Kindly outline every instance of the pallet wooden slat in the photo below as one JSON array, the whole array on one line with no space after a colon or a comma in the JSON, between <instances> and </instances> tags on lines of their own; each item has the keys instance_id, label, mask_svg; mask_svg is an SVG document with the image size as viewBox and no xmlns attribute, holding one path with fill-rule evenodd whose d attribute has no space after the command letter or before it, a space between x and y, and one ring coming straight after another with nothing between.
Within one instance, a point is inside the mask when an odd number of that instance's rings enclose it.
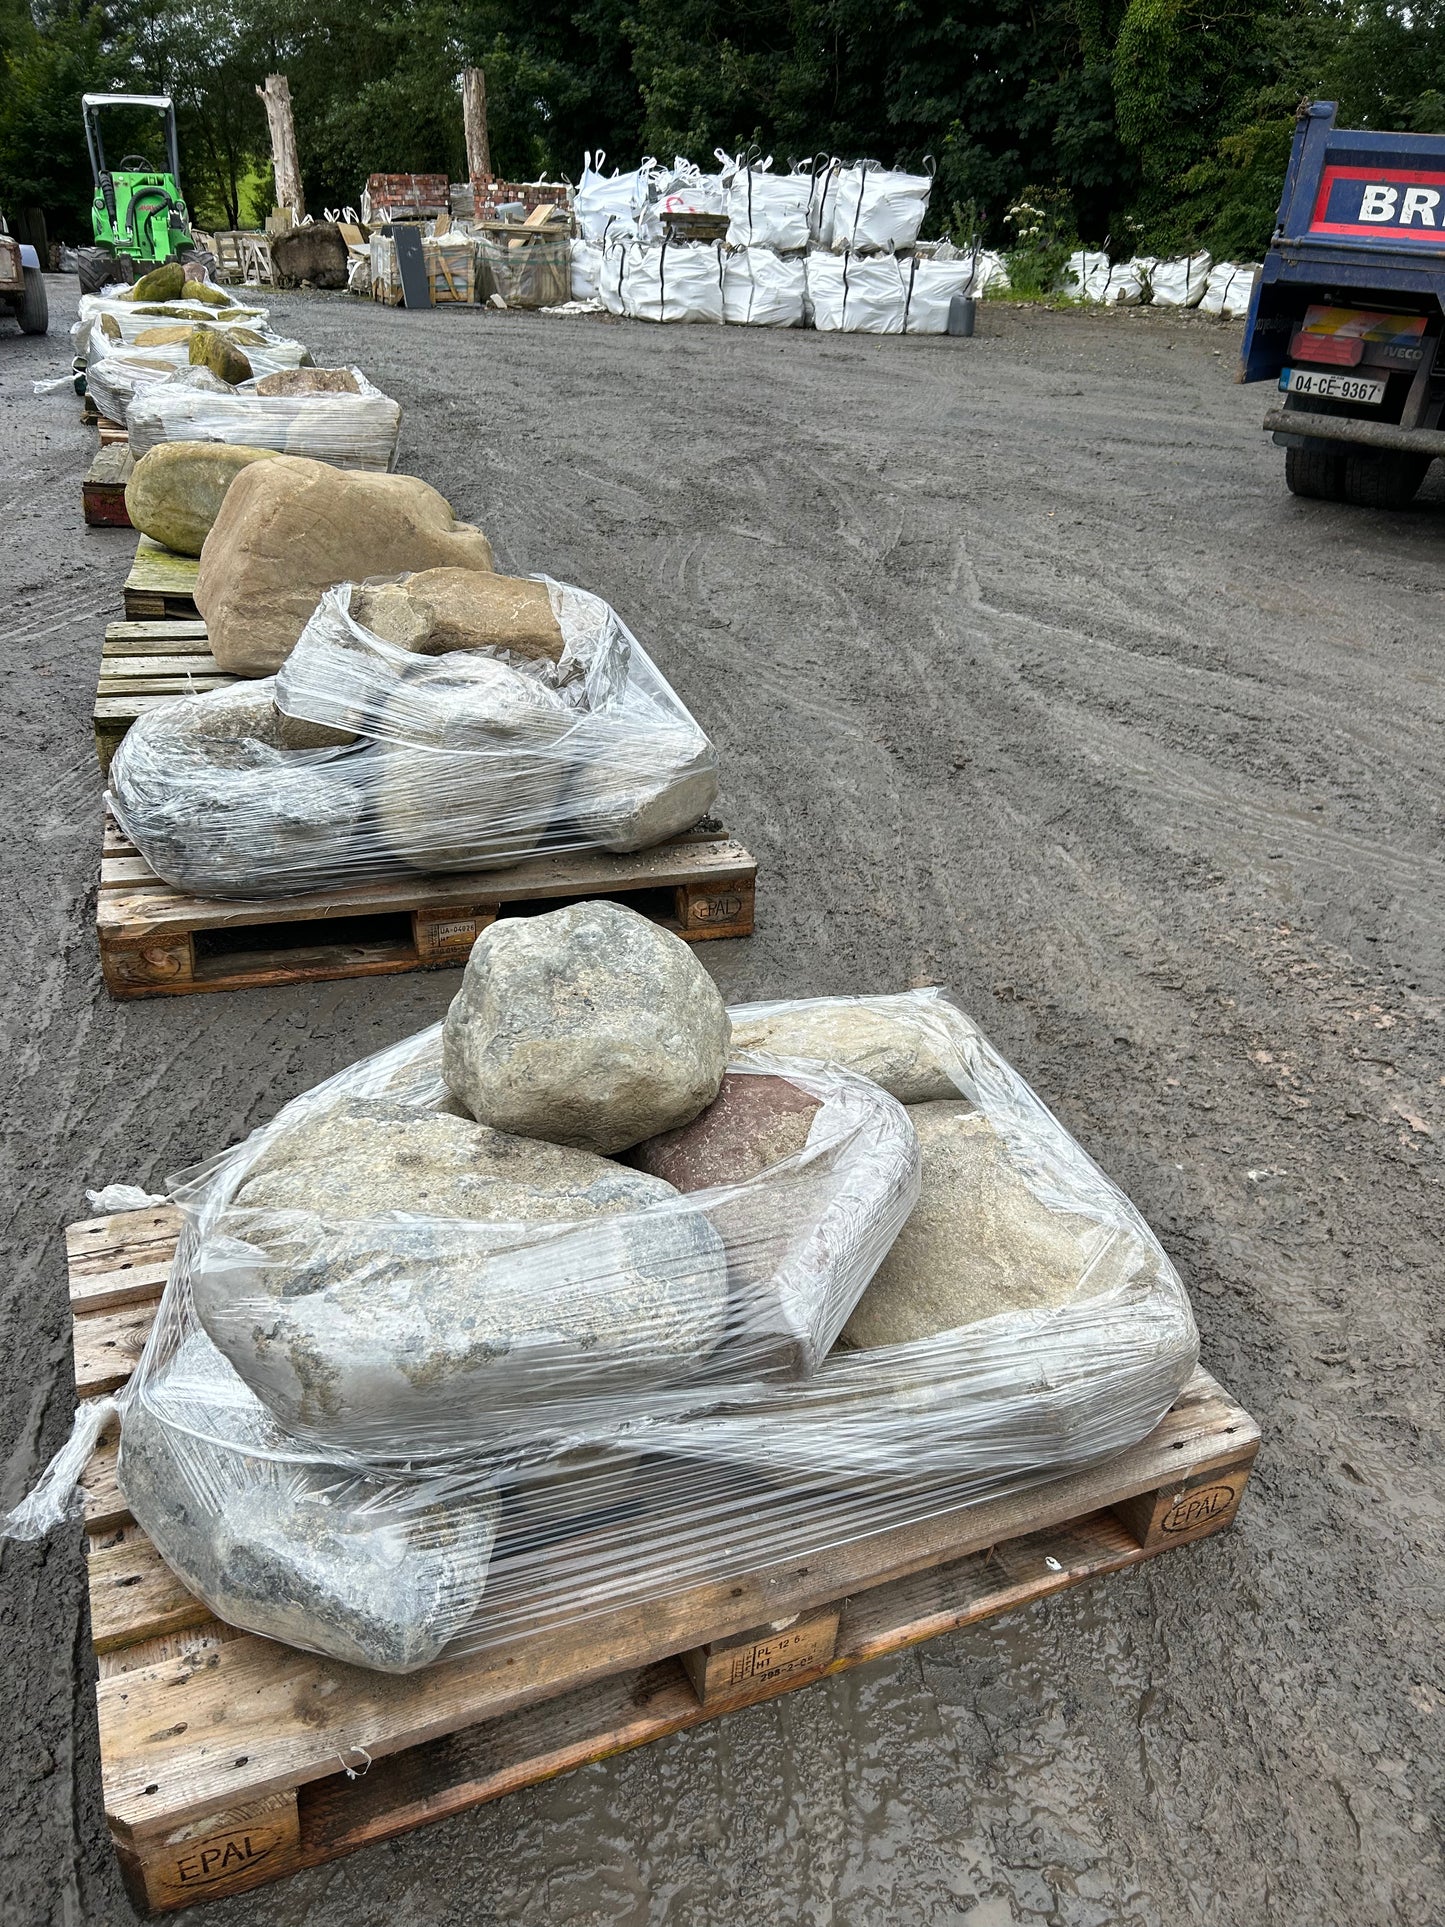
<instances>
[{"instance_id":1,"label":"pallet wooden slat","mask_svg":"<svg viewBox=\"0 0 1445 1927\"><path fill-rule=\"evenodd\" d=\"M919 1642L1216 1533L1234 1518L1258 1443L1257 1427L1202 1370L1149 1438L1112 1461L1032 1489L874 1533L795 1562L763 1564L566 1624L501 1640L482 1652L399 1679L339 1665L218 1624L170 1573L128 1514L116 1481L113 1443L98 1453L86 1479L105 1805L122 1864L137 1904L160 1911L239 1891ZM97 1277L162 1265L179 1219L163 1207L72 1227L67 1236L78 1358L97 1356L116 1313L91 1309L86 1295ZM130 1365L112 1359L112 1378L133 1367L159 1292L131 1308ZM372 1764L354 1781L341 1768L364 1754Z\"/></svg>"},{"instance_id":2,"label":"pallet wooden slat","mask_svg":"<svg viewBox=\"0 0 1445 1927\"><path fill-rule=\"evenodd\" d=\"M516 914L520 907L595 897L622 897L690 941L747 936L753 929L756 864L745 848L718 825L703 824L671 842L625 856L583 850L536 857L502 871L393 879L274 899L228 900L194 898L163 883L108 819L97 902L97 933L106 985L117 998L181 994L392 973L464 964L477 935L499 915ZM315 942L306 945L297 926L312 926ZM204 939L224 939L209 952Z\"/></svg>"},{"instance_id":3,"label":"pallet wooden slat","mask_svg":"<svg viewBox=\"0 0 1445 1927\"><path fill-rule=\"evenodd\" d=\"M142 534L139 538L135 557L124 587L124 608L127 619L170 618L196 620L199 616L193 597L199 565L198 559L175 554Z\"/></svg>"}]
</instances>

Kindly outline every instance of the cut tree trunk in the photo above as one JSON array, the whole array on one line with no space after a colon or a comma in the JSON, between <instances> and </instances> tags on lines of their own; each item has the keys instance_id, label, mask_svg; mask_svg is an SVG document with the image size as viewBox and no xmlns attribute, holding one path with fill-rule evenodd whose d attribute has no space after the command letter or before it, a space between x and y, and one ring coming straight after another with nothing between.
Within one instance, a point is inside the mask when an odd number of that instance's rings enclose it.
<instances>
[{"instance_id":1,"label":"cut tree trunk","mask_svg":"<svg viewBox=\"0 0 1445 1927\"><path fill-rule=\"evenodd\" d=\"M487 109L484 71L476 66L463 71L461 80L464 132L469 177L474 180L478 177L489 178L492 174L487 119Z\"/></svg>"},{"instance_id":2,"label":"cut tree trunk","mask_svg":"<svg viewBox=\"0 0 1445 1927\"><path fill-rule=\"evenodd\" d=\"M297 225L304 219L305 211L288 80L285 75L267 75L265 86L256 88L264 103L272 146L276 193L278 207L290 210Z\"/></svg>"}]
</instances>

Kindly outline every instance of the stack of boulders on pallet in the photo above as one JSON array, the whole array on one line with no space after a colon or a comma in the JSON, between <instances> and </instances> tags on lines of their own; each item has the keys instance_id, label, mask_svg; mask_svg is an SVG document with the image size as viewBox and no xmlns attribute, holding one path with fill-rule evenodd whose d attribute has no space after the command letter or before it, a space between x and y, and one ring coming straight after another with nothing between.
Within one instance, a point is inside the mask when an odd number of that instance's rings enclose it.
<instances>
[{"instance_id":1,"label":"stack of boulders on pallet","mask_svg":"<svg viewBox=\"0 0 1445 1927\"><path fill-rule=\"evenodd\" d=\"M457 519L445 497L415 476L352 471L254 446L172 441L143 454L126 489L132 521L155 539L200 555L195 597L218 670L247 680L148 710L127 732L110 766L110 805L123 830L161 878L201 897L288 896L337 884L441 872L492 871L548 850L638 851L682 834L707 814L718 789L715 751L637 639L603 599L552 579L500 575L483 532Z\"/></svg>"},{"instance_id":2,"label":"stack of boulders on pallet","mask_svg":"<svg viewBox=\"0 0 1445 1927\"><path fill-rule=\"evenodd\" d=\"M360 1062L292 1101L239 1146L174 1183L186 1228L142 1364L122 1400L118 1483L136 1520L189 1589L234 1626L392 1673L783 1564L793 1569L861 1536L906 1527L1114 1455L1150 1432L1195 1366L1196 1332L1180 1281L1145 1224L943 991L725 1008L712 981L682 941L617 904L586 901L540 917L494 923L478 941L444 1022ZM11 1529L41 1531L65 1501L54 1480Z\"/></svg>"}]
</instances>

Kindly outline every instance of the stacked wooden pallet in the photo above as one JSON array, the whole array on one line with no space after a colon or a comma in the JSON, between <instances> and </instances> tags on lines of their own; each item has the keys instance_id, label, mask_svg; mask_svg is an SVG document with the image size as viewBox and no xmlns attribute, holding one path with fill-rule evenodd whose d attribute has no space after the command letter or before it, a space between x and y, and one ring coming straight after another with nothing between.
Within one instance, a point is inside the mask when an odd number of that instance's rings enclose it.
<instances>
[{"instance_id":1,"label":"stacked wooden pallet","mask_svg":"<svg viewBox=\"0 0 1445 1927\"><path fill-rule=\"evenodd\" d=\"M508 1793L1201 1539L1233 1520L1258 1446L1258 1428L1202 1370L1148 1439L1111 1462L1031 1490L857 1538L799 1563L750 1563L744 1542L727 1577L668 1591L642 1610L579 1599L577 1619L551 1631L506 1637L474 1654L398 1679L298 1652L220 1624L171 1573L125 1508L112 1441L96 1456L85 1485L105 1811L135 1904L156 1912L241 1892ZM177 1214L167 1207L75 1224L68 1232L77 1388L83 1398L121 1387L139 1361L178 1228ZM585 1572L587 1525L558 1554ZM647 1517L638 1517L637 1546L649 1546Z\"/></svg>"}]
</instances>

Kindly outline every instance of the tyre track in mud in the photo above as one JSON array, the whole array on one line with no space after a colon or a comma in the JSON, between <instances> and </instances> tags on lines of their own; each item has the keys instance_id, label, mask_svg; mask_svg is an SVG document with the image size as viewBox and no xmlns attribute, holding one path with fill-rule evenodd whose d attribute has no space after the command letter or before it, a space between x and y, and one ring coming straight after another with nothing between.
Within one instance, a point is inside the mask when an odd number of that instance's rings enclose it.
<instances>
[{"instance_id":1,"label":"tyre track in mud","mask_svg":"<svg viewBox=\"0 0 1445 1927\"><path fill-rule=\"evenodd\" d=\"M1293 502L1257 429L1262 393L1229 385L1236 332L1197 319L985 310L974 342L937 344L388 310L332 298L278 297L276 313L328 359L356 360L407 409L402 458L491 534L501 566L576 578L613 600L721 746L726 817L761 860L757 937L702 953L730 997L948 983L1157 1228L1190 1284L1209 1362L1264 1423L1266 1446L1252 1499L1233 1534L1113 1582L949 1639L196 1916L253 1927L469 1922L999 1927L1018 1921L1241 1927L1437 1920L1441 1864L1428 1813L1442 1774L1436 1292L1444 1086L1439 759L1445 720L1445 485L1396 518ZM104 617L118 605L125 538L79 526L79 478L93 444L64 401L32 401L27 380L61 361L60 339L0 342L0 475L12 728L0 746L15 837L1 994L16 1081L5 1169L10 1258L1 1315L4 1498L16 1497L66 1430L71 1394L59 1226L84 1211L84 1184L161 1176L236 1139L300 1087L440 1014L455 983L443 975L114 1006L100 989L92 936L97 796L87 723ZM3 1792L8 1921L127 1920L103 1831L86 1675L78 1534L0 1557L18 1779Z\"/></svg>"}]
</instances>

